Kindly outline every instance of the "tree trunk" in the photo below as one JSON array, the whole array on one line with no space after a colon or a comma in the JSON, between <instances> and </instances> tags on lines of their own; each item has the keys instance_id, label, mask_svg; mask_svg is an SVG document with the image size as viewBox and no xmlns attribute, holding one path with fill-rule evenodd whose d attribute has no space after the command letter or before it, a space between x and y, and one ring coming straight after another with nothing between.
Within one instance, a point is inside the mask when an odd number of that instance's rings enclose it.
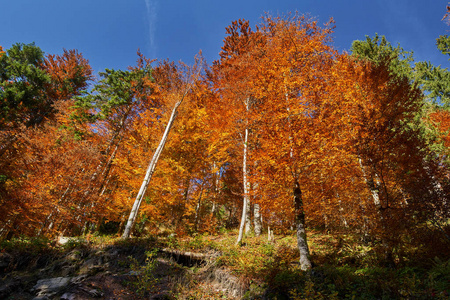
<instances>
[{"instance_id":1,"label":"tree trunk","mask_svg":"<svg viewBox=\"0 0 450 300\"><path fill-rule=\"evenodd\" d=\"M172 111L171 115L160 142L147 169L146 174L142 183L139 191L137 195L123 234L121 238L126 239L130 237L131 231L136 221L139 209L147 189L148 185L155 170L158 161L166 142L171 128L176 118L178 108L181 104L184 98L188 91L186 91L181 100L176 103Z\"/></svg>"},{"instance_id":2,"label":"tree trunk","mask_svg":"<svg viewBox=\"0 0 450 300\"><path fill-rule=\"evenodd\" d=\"M254 206L254 228L255 236L260 236L262 231L261 217L260 210L260 205L257 203L255 203Z\"/></svg>"},{"instance_id":3,"label":"tree trunk","mask_svg":"<svg viewBox=\"0 0 450 300\"><path fill-rule=\"evenodd\" d=\"M250 233L252 228L251 227L251 203L249 197L247 199L246 215L245 228L245 235L251 234Z\"/></svg>"},{"instance_id":4,"label":"tree trunk","mask_svg":"<svg viewBox=\"0 0 450 300\"><path fill-rule=\"evenodd\" d=\"M254 224L254 230L255 236L260 236L262 232L262 216L260 211L260 207L259 203L254 203L253 210ZM259 184L257 183L255 183L252 185L253 195L256 195L258 194ZM254 196L254 200L256 197Z\"/></svg>"},{"instance_id":5,"label":"tree trunk","mask_svg":"<svg viewBox=\"0 0 450 300\"><path fill-rule=\"evenodd\" d=\"M294 214L295 218L294 223L296 231L297 239L297 243L300 254L300 266L303 271L309 270L312 267L310 259L310 255L308 246L307 241L307 237L305 227L305 216L303 208L303 202L301 189L297 177L297 172L295 167L294 148L294 144L291 125L291 114L289 104L289 93L285 85L285 98L287 107L286 108L288 114L287 121L288 119L289 135L290 153L290 157L292 169L292 174L295 181L293 189L294 203Z\"/></svg>"},{"instance_id":6,"label":"tree trunk","mask_svg":"<svg viewBox=\"0 0 450 300\"><path fill-rule=\"evenodd\" d=\"M245 226L247 216L247 212L249 203L249 184L247 180L248 171L247 168L247 164L248 144L247 146L248 141L248 137L249 131L247 127L245 130L244 144L243 159L243 186L244 192L243 203L243 207L241 220L238 238L236 242L236 245L241 243L242 242Z\"/></svg>"},{"instance_id":7,"label":"tree trunk","mask_svg":"<svg viewBox=\"0 0 450 300\"><path fill-rule=\"evenodd\" d=\"M340 194L336 192L336 198L340 200L338 200L339 206L339 214L341 221L341 225L343 225L347 230L349 226L344 214L344 207L342 205L342 201L339 195Z\"/></svg>"},{"instance_id":8,"label":"tree trunk","mask_svg":"<svg viewBox=\"0 0 450 300\"><path fill-rule=\"evenodd\" d=\"M294 187L293 191L294 195L295 211L295 222L297 237L297 243L300 254L300 266L303 271L305 271L311 268L310 254L307 242L307 238L305 228L305 217L303 207L302 193L298 181L296 181Z\"/></svg>"},{"instance_id":9,"label":"tree trunk","mask_svg":"<svg viewBox=\"0 0 450 300\"><path fill-rule=\"evenodd\" d=\"M273 230L270 229L270 226L268 226L268 241L269 243L273 242L274 238L273 234Z\"/></svg>"},{"instance_id":10,"label":"tree trunk","mask_svg":"<svg viewBox=\"0 0 450 300\"><path fill-rule=\"evenodd\" d=\"M97 189L96 196L101 197L105 191L107 182L109 178L110 171L119 148L121 142L123 137L122 131L125 127L125 124L130 113L132 108L132 104L129 104L127 109L121 119L119 123L119 127L115 129L106 149L105 154L110 156L109 157L100 175L101 177L98 181L100 184ZM82 231L85 235L89 230L92 225L90 221L86 220L83 226ZM96 205L96 201L92 201L88 208L89 212L89 216L91 216L93 212ZM97 181L97 171L92 175L91 181ZM100 170L105 162L101 162L97 169ZM90 192L89 188L85 193L85 198ZM114 149L110 155L111 148L115 145ZM117 143L114 142L118 139Z\"/></svg>"},{"instance_id":11,"label":"tree trunk","mask_svg":"<svg viewBox=\"0 0 450 300\"><path fill-rule=\"evenodd\" d=\"M387 265L394 268L395 264L392 254L392 248L389 242L387 237L388 231L386 223L386 218L383 213L388 206L386 203L386 208L383 208L380 197L380 191L381 185L380 180L377 173L368 180L365 169L362 163L362 159L359 157L359 162L365 182L370 190L372 195L372 199L378 215L380 219L379 222L381 226L382 233L381 234L381 245L383 249L384 253L384 258ZM387 198L387 190L385 184L384 187L386 196Z\"/></svg>"},{"instance_id":12,"label":"tree trunk","mask_svg":"<svg viewBox=\"0 0 450 300\"><path fill-rule=\"evenodd\" d=\"M214 177L214 184L213 189L214 193L212 203L211 214L213 217L216 210L216 204L217 200L220 190L219 191L220 175L220 167L219 170L216 172L215 173L213 179ZM213 162L213 170L217 169L216 168L216 162Z\"/></svg>"},{"instance_id":13,"label":"tree trunk","mask_svg":"<svg viewBox=\"0 0 450 300\"><path fill-rule=\"evenodd\" d=\"M201 204L201 202L203 191L204 184L205 180L203 180L200 190L200 192L197 203L195 211L195 232L199 231L198 230L199 216Z\"/></svg>"}]
</instances>

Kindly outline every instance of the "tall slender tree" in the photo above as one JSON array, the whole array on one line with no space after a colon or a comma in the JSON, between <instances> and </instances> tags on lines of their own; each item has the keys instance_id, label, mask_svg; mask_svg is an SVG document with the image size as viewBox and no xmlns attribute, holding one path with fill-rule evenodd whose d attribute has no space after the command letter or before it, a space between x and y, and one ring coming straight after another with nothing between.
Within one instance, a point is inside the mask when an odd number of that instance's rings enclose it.
<instances>
[{"instance_id":1,"label":"tall slender tree","mask_svg":"<svg viewBox=\"0 0 450 300\"><path fill-rule=\"evenodd\" d=\"M164 87L160 90L165 94L163 96L167 102L173 105L163 134L159 143L147 168L145 175L129 216L122 238L127 239L130 235L137 218L138 212L147 190L149 184L159 159L167 141L171 129L174 123L180 106L191 91L195 83L200 77L203 66L203 60L198 58L197 62L193 67L189 68L183 65L185 67L183 73L183 69L172 64L167 63L163 63L158 70L160 72L159 83Z\"/></svg>"}]
</instances>

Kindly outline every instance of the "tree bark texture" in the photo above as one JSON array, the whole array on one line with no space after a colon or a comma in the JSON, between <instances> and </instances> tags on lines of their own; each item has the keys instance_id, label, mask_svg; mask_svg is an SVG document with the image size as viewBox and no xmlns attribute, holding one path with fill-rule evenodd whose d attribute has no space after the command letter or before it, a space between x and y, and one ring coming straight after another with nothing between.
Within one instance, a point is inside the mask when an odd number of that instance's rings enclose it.
<instances>
[{"instance_id":1,"label":"tree bark texture","mask_svg":"<svg viewBox=\"0 0 450 300\"><path fill-rule=\"evenodd\" d=\"M253 211L254 209L254 228L255 236L260 236L262 232L262 226L260 210L260 205L257 203L255 203L254 206Z\"/></svg>"},{"instance_id":2,"label":"tree bark texture","mask_svg":"<svg viewBox=\"0 0 450 300\"><path fill-rule=\"evenodd\" d=\"M305 216L303 208L302 191L297 180L294 185L293 194L294 192L295 217L295 223L297 238L297 243L300 254L300 266L303 271L305 271L311 268L310 254L307 242L307 239L305 227Z\"/></svg>"},{"instance_id":3,"label":"tree bark texture","mask_svg":"<svg viewBox=\"0 0 450 300\"><path fill-rule=\"evenodd\" d=\"M243 203L243 207L241 221L240 225L238 238L236 242L236 244L240 244L241 243L243 238L246 221L249 202L249 184L247 180L248 171L247 168L247 164L248 144L247 146L248 141L248 137L249 131L247 127L245 130L244 144L243 157L243 186L244 192Z\"/></svg>"},{"instance_id":4,"label":"tree bark texture","mask_svg":"<svg viewBox=\"0 0 450 300\"><path fill-rule=\"evenodd\" d=\"M252 228L251 227L251 203L249 197L247 197L246 217L245 226L245 235L251 234L250 233Z\"/></svg>"}]
</instances>

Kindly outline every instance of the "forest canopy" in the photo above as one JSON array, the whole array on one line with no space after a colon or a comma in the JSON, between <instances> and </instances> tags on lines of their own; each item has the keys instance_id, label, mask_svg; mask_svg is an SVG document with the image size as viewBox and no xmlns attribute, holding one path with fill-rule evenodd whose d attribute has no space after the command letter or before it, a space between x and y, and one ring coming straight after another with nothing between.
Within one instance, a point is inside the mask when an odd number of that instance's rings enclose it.
<instances>
[{"instance_id":1,"label":"forest canopy","mask_svg":"<svg viewBox=\"0 0 450 300\"><path fill-rule=\"evenodd\" d=\"M402 248L426 244L438 250L450 243L450 162L448 158L450 145L449 70L423 62L415 62L412 54L388 42L384 36L367 37L352 44L350 53L337 51L332 45L334 20L322 25L308 16L292 14L283 17L265 16L257 27L242 19L228 25L218 61L207 64L199 52L194 65L149 59L138 51L136 64L125 70L105 69L96 79L87 59L78 50L64 50L62 54L46 54L35 44L15 44L9 49L0 48L0 233L0 239L10 239L21 235L46 237L73 236L94 232L119 234L124 238L152 233L171 232L181 236L232 229L240 230L236 243L241 244L245 235L274 231L281 233L296 232L301 268L305 270L312 267L307 240L308 227L331 232L350 232L377 246L388 261ZM448 36L440 36L437 47L448 56Z\"/></svg>"}]
</instances>

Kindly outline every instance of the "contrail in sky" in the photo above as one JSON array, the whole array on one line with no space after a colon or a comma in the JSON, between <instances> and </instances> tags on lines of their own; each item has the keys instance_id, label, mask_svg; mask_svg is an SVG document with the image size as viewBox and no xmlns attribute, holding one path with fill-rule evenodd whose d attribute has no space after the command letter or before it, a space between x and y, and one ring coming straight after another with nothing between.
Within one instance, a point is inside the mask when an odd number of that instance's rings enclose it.
<instances>
[{"instance_id":1,"label":"contrail in sky","mask_svg":"<svg viewBox=\"0 0 450 300\"><path fill-rule=\"evenodd\" d=\"M148 27L149 34L149 38L150 58L156 58L156 52L155 35L156 25L157 13L156 15L157 1L155 0L145 0L146 7L147 11Z\"/></svg>"}]
</instances>

